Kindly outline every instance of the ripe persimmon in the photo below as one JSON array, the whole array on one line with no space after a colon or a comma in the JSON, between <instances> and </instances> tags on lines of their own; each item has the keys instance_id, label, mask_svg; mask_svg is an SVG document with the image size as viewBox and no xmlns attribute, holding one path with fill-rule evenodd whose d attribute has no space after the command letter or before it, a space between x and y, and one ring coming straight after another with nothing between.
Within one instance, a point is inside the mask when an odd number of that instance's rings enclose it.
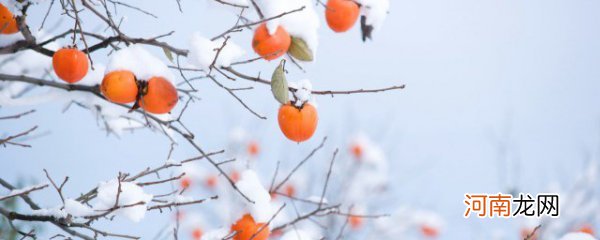
<instances>
[{"instance_id":1,"label":"ripe persimmon","mask_svg":"<svg viewBox=\"0 0 600 240\"><path fill-rule=\"evenodd\" d=\"M188 177L183 177L180 182L181 188L185 189L190 187L191 183L191 179Z\"/></svg>"},{"instance_id":2,"label":"ripe persimmon","mask_svg":"<svg viewBox=\"0 0 600 240\"><path fill-rule=\"evenodd\" d=\"M427 237L432 238L434 238L438 236L439 234L439 232L437 228L426 224L422 224L420 228L422 234Z\"/></svg>"},{"instance_id":3,"label":"ripe persimmon","mask_svg":"<svg viewBox=\"0 0 600 240\"><path fill-rule=\"evenodd\" d=\"M291 38L289 34L283 27L279 26L273 35L269 34L266 23L263 23L256 29L254 35L252 43L253 48L256 53L262 57L267 60L272 60L278 58L287 52L290 46L291 42Z\"/></svg>"},{"instance_id":4,"label":"ripe persimmon","mask_svg":"<svg viewBox=\"0 0 600 240\"><path fill-rule=\"evenodd\" d=\"M259 152L259 146L257 142L255 141L251 141L248 145L247 150L249 155L254 156L256 156Z\"/></svg>"},{"instance_id":5,"label":"ripe persimmon","mask_svg":"<svg viewBox=\"0 0 600 240\"><path fill-rule=\"evenodd\" d=\"M362 145L358 144L359 143L354 143L351 147L350 151L351 151L355 158L360 159L362 157L363 153L363 149Z\"/></svg>"},{"instance_id":6,"label":"ripe persimmon","mask_svg":"<svg viewBox=\"0 0 600 240\"><path fill-rule=\"evenodd\" d=\"M264 223L256 223L252 216L250 214L246 214L235 223L235 224L231 226L231 231L237 232L236 233L233 238L233 240L251 240L249 239L258 240L267 240L270 234L269 226Z\"/></svg>"},{"instance_id":7,"label":"ripe persimmon","mask_svg":"<svg viewBox=\"0 0 600 240\"><path fill-rule=\"evenodd\" d=\"M124 70L120 70L111 72L105 75L101 84L101 91L104 96L109 100L116 103L127 104L135 101L137 97L138 93L138 88L134 74L132 72Z\"/></svg>"},{"instance_id":8,"label":"ripe persimmon","mask_svg":"<svg viewBox=\"0 0 600 240\"><path fill-rule=\"evenodd\" d=\"M178 101L178 97L176 89L171 82L162 77L153 77L148 80L146 84L143 88L143 92L142 96L140 100L140 105L145 111L156 114L162 114L170 112L174 107Z\"/></svg>"},{"instance_id":9,"label":"ripe persimmon","mask_svg":"<svg viewBox=\"0 0 600 240\"><path fill-rule=\"evenodd\" d=\"M335 32L344 32L349 30L356 22L359 16L360 11L357 3L351 0L328 0L325 13L327 23L330 28Z\"/></svg>"},{"instance_id":10,"label":"ripe persimmon","mask_svg":"<svg viewBox=\"0 0 600 240\"><path fill-rule=\"evenodd\" d=\"M19 31L16 20L15 19L12 13L7 7L0 3L0 33L3 34L13 34L18 32Z\"/></svg>"},{"instance_id":11,"label":"ripe persimmon","mask_svg":"<svg viewBox=\"0 0 600 240\"><path fill-rule=\"evenodd\" d=\"M594 230L591 225L587 225L587 224L583 226L578 229L578 232L586 233L590 235L594 236Z\"/></svg>"},{"instance_id":12,"label":"ripe persimmon","mask_svg":"<svg viewBox=\"0 0 600 240\"><path fill-rule=\"evenodd\" d=\"M348 220L349 222L349 224L352 229L357 230L361 227L363 223L363 219L361 217L357 216L350 216Z\"/></svg>"},{"instance_id":13,"label":"ripe persimmon","mask_svg":"<svg viewBox=\"0 0 600 240\"><path fill-rule=\"evenodd\" d=\"M306 140L310 138L314 133L316 129L318 121L318 117L316 108L310 104L306 103L301 107L299 108L289 103L280 107L278 115L278 120L280 128L284 135L289 139L296 142L301 142Z\"/></svg>"},{"instance_id":14,"label":"ripe persimmon","mask_svg":"<svg viewBox=\"0 0 600 240\"><path fill-rule=\"evenodd\" d=\"M65 81L69 83L74 83L84 78L88 71L89 66L88 59L85 53L75 48L62 48L54 53L52 60L54 70L58 77Z\"/></svg>"},{"instance_id":15,"label":"ripe persimmon","mask_svg":"<svg viewBox=\"0 0 600 240\"><path fill-rule=\"evenodd\" d=\"M194 240L200 240L202 238L203 232L201 228L195 228L192 232L192 236Z\"/></svg>"},{"instance_id":16,"label":"ripe persimmon","mask_svg":"<svg viewBox=\"0 0 600 240\"><path fill-rule=\"evenodd\" d=\"M234 170L233 170L230 175L230 179L234 182L235 182L239 181L240 177L240 173L238 171Z\"/></svg>"},{"instance_id":17,"label":"ripe persimmon","mask_svg":"<svg viewBox=\"0 0 600 240\"><path fill-rule=\"evenodd\" d=\"M213 176L208 176L205 181L207 182L205 182L208 187L213 188L216 186L217 182L217 176L211 175Z\"/></svg>"},{"instance_id":18,"label":"ripe persimmon","mask_svg":"<svg viewBox=\"0 0 600 240\"><path fill-rule=\"evenodd\" d=\"M294 197L295 195L295 191L296 193L295 187L292 185L287 185L285 188L285 195L289 197Z\"/></svg>"}]
</instances>

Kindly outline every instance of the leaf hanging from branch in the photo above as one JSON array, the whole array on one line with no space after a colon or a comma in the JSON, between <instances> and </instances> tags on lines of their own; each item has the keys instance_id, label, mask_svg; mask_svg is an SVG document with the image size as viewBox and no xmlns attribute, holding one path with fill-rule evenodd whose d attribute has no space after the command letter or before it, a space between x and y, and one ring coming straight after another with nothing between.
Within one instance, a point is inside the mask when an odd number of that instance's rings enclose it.
<instances>
[{"instance_id":1,"label":"leaf hanging from branch","mask_svg":"<svg viewBox=\"0 0 600 240\"><path fill-rule=\"evenodd\" d=\"M314 57L313 58L313 53L304 40L300 38L296 37L292 37L292 41L289 49L288 52L291 56L299 60L308 62L313 61Z\"/></svg>"},{"instance_id":2,"label":"leaf hanging from branch","mask_svg":"<svg viewBox=\"0 0 600 240\"><path fill-rule=\"evenodd\" d=\"M284 70L285 60L282 60L278 66L273 73L271 80L271 90L276 100L282 104L287 104L289 101L288 84L286 79Z\"/></svg>"}]
</instances>

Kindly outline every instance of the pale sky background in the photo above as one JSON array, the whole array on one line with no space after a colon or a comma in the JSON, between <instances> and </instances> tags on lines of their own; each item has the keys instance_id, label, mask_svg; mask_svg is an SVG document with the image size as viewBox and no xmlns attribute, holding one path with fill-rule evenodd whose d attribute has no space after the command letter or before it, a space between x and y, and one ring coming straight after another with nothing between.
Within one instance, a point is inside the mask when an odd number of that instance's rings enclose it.
<instances>
[{"instance_id":1,"label":"pale sky background","mask_svg":"<svg viewBox=\"0 0 600 240\"><path fill-rule=\"evenodd\" d=\"M485 239L495 228L504 231L509 239L517 239L520 220L463 219L463 194L468 192L505 193L514 187L519 191L534 193L546 191L553 183L568 188L585 167L586 156L591 155L598 162L600 127L600 69L597 65L600 61L600 0L498 0L488 1L466 0L426 0L416 1L394 0L382 30L374 34L374 40L366 43L360 41L358 26L346 34L335 34L326 27L322 7L318 7L322 23L317 61L306 66L307 74L293 68L289 80L311 79L314 89L334 89L377 88L406 83L406 90L376 94L328 97L318 96L320 126L311 141L298 145L285 140L276 123L277 103L273 101L268 87L240 80L239 86L255 86L255 90L240 94L248 104L269 119L256 119L224 91L209 83L199 83L201 101L192 106L184 119L197 135L197 141L207 149L217 150L225 147L231 127L242 126L259 138L267 153L261 161L272 161L273 166L285 151L296 161L318 143L323 136L331 137L328 146L315 162L328 160L334 145L344 149L349 137L355 132L364 132L384 147L391 165L392 185L389 213L402 204L439 212L447 223L440 239ZM163 135L142 131L116 138L101 131L93 116L86 111L76 107L64 113L58 104L35 105L36 113L18 121L2 121L2 133L13 133L36 125L49 134L28 142L33 148L6 147L0 150L0 176L11 181L23 177L43 180L43 167L56 176L70 175L67 192L74 197L99 182L116 176L118 171L134 171L164 163L170 144ZM149 37L175 30L175 34L166 40L185 49L192 32L198 31L213 37L236 22L231 12L215 10L199 0L182 0L184 14L179 13L175 1L128 1L159 16L158 20L122 9L127 18L123 25L128 35ZM170 216L164 215L138 225L112 224L117 230L152 237ZM252 75L261 71L267 77L277 62L253 64L242 71ZM250 48L251 33L246 31L233 35L233 40L254 56ZM37 28L46 9L47 3L31 8L30 23ZM183 142L174 156L180 159L197 155ZM57 205L60 200L52 190L33 197L45 197L47 206ZM32 108L0 108L0 115L7 115ZM508 158L501 159L499 142L506 142ZM56 8L46 25L51 27L59 17ZM97 63L105 60L103 54L94 54ZM84 27L93 30L94 22L84 22ZM61 29L72 26L71 20L65 20ZM154 49L157 56L162 56L161 49Z\"/></svg>"}]
</instances>

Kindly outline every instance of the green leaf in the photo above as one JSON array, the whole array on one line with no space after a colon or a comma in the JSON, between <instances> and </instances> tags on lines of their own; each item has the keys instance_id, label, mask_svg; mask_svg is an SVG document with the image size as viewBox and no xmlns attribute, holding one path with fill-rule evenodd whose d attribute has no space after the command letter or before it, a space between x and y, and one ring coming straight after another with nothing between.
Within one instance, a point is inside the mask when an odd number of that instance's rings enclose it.
<instances>
[{"instance_id":1,"label":"green leaf","mask_svg":"<svg viewBox=\"0 0 600 240\"><path fill-rule=\"evenodd\" d=\"M288 53L295 58L302 61L313 61L313 53L304 40L300 38L296 37L292 37L292 41L290 46L288 50Z\"/></svg>"},{"instance_id":2,"label":"green leaf","mask_svg":"<svg viewBox=\"0 0 600 240\"><path fill-rule=\"evenodd\" d=\"M172 63L174 58L172 54L172 53L168 48L164 47L162 48L164 53L168 59L169 59Z\"/></svg>"},{"instance_id":3,"label":"green leaf","mask_svg":"<svg viewBox=\"0 0 600 240\"><path fill-rule=\"evenodd\" d=\"M286 104L289 103L288 83L287 82L284 70L284 66L285 60L281 60L280 64L279 65L275 70L273 73L271 80L271 90L276 100L282 104Z\"/></svg>"}]
</instances>

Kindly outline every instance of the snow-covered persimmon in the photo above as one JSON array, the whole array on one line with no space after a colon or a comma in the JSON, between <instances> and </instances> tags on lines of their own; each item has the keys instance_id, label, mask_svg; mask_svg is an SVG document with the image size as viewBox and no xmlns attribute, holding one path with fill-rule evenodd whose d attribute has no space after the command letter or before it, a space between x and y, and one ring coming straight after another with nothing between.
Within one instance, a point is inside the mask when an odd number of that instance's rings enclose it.
<instances>
[{"instance_id":1,"label":"snow-covered persimmon","mask_svg":"<svg viewBox=\"0 0 600 240\"><path fill-rule=\"evenodd\" d=\"M253 217L249 214L245 214L243 217L238 220L235 224L231 226L231 231L236 233L233 238L233 240L266 240L269 238L270 232L268 225L265 225L265 223L256 223Z\"/></svg>"},{"instance_id":2,"label":"snow-covered persimmon","mask_svg":"<svg viewBox=\"0 0 600 240\"><path fill-rule=\"evenodd\" d=\"M284 135L289 139L296 142L301 142L309 139L314 133L317 127L318 120L318 116L316 108L307 102L301 107L292 106L294 105L288 103L280 107L278 115L278 120L280 128Z\"/></svg>"},{"instance_id":3,"label":"snow-covered persimmon","mask_svg":"<svg viewBox=\"0 0 600 240\"><path fill-rule=\"evenodd\" d=\"M252 41L252 45L255 52L262 57L267 60L272 60L278 58L287 52L290 46L291 42L291 38L289 34L283 27L279 26L278 27L274 34L270 34L267 28L267 25L263 23L255 31L254 36Z\"/></svg>"},{"instance_id":4,"label":"snow-covered persimmon","mask_svg":"<svg viewBox=\"0 0 600 240\"><path fill-rule=\"evenodd\" d=\"M259 144L255 141L250 141L247 148L247 151L250 156L256 156L259 152Z\"/></svg>"},{"instance_id":5,"label":"snow-covered persimmon","mask_svg":"<svg viewBox=\"0 0 600 240\"><path fill-rule=\"evenodd\" d=\"M583 226L578 229L578 232L586 233L590 235L594 236L594 230L591 225L586 224L586 225Z\"/></svg>"},{"instance_id":6,"label":"snow-covered persimmon","mask_svg":"<svg viewBox=\"0 0 600 240\"><path fill-rule=\"evenodd\" d=\"M181 188L185 189L190 187L191 183L191 179L188 177L183 177L180 181Z\"/></svg>"},{"instance_id":7,"label":"snow-covered persimmon","mask_svg":"<svg viewBox=\"0 0 600 240\"><path fill-rule=\"evenodd\" d=\"M326 7L325 13L326 19L328 25L333 31L338 32L344 32L349 30L356 22L359 16L360 11L357 3L351 0L328 0Z\"/></svg>"},{"instance_id":8,"label":"snow-covered persimmon","mask_svg":"<svg viewBox=\"0 0 600 240\"><path fill-rule=\"evenodd\" d=\"M144 87L142 96L140 101L140 105L145 111L156 114L162 114L170 112L175 106L178 101L178 95L176 89L171 82L162 77L151 77L147 82L145 87Z\"/></svg>"},{"instance_id":9,"label":"snow-covered persimmon","mask_svg":"<svg viewBox=\"0 0 600 240\"><path fill-rule=\"evenodd\" d=\"M15 19L12 13L7 7L0 3L0 33L3 34L13 34L18 32L19 31L16 20Z\"/></svg>"},{"instance_id":10,"label":"snow-covered persimmon","mask_svg":"<svg viewBox=\"0 0 600 240\"><path fill-rule=\"evenodd\" d=\"M74 83L79 81L84 78L88 71L89 65L88 59L85 53L75 48L62 48L54 53L52 60L54 70L57 76L61 79L69 83Z\"/></svg>"},{"instance_id":11,"label":"snow-covered persimmon","mask_svg":"<svg viewBox=\"0 0 600 240\"><path fill-rule=\"evenodd\" d=\"M195 240L199 240L201 239L203 234L203 230L202 229L198 227L198 228L193 229L192 234L192 238Z\"/></svg>"},{"instance_id":12,"label":"snow-covered persimmon","mask_svg":"<svg viewBox=\"0 0 600 240\"><path fill-rule=\"evenodd\" d=\"M361 217L357 216L350 216L348 220L349 222L350 227L355 230L359 229L361 227L363 223L363 219Z\"/></svg>"},{"instance_id":13,"label":"snow-covered persimmon","mask_svg":"<svg viewBox=\"0 0 600 240\"><path fill-rule=\"evenodd\" d=\"M137 97L138 93L138 88L134 74L132 72L124 70L120 70L111 72L105 75L101 84L101 92L106 98L112 102L124 104L130 103L135 101Z\"/></svg>"},{"instance_id":14,"label":"snow-covered persimmon","mask_svg":"<svg viewBox=\"0 0 600 240\"><path fill-rule=\"evenodd\" d=\"M436 227L428 225L429 224L423 224L420 226L420 230L424 237L434 238L438 236L439 235L439 231Z\"/></svg>"}]
</instances>

